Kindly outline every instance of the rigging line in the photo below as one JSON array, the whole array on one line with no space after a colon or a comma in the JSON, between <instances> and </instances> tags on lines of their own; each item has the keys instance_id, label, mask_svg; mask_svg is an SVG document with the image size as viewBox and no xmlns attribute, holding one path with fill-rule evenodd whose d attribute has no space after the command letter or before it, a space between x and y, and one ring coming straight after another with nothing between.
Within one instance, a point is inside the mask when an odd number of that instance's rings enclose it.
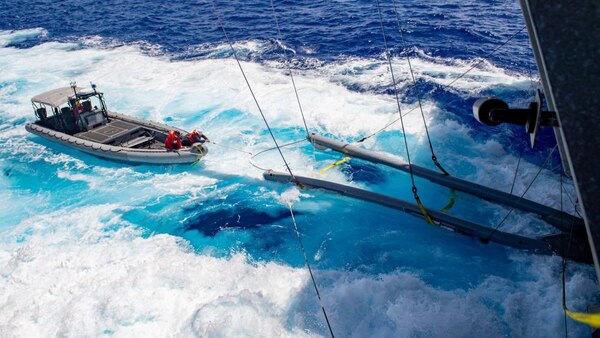
<instances>
[{"instance_id":1,"label":"rigging line","mask_svg":"<svg viewBox=\"0 0 600 338\"><path fill-rule=\"evenodd\" d=\"M442 88L447 88L449 87L468 73L492 55L498 50L504 46L520 33L527 27L525 26L524 26L512 35L500 45L498 46L493 50L482 58L466 71L449 83L445 85L442 86Z\"/></svg>"},{"instance_id":2,"label":"rigging line","mask_svg":"<svg viewBox=\"0 0 600 338\"><path fill-rule=\"evenodd\" d=\"M565 287L566 260L566 258L570 250L570 245L571 243L573 226L571 226L569 240L567 247L567 250L563 252L562 263L562 269L563 303L563 311L565 306L566 302ZM560 178L560 208L561 212L560 217L561 227L562 229L563 223L563 176L561 171ZM564 318L565 337L568 337L568 329L567 314L565 310L563 312ZM563 243L563 249L564 247L564 241Z\"/></svg>"},{"instance_id":3,"label":"rigging line","mask_svg":"<svg viewBox=\"0 0 600 338\"><path fill-rule=\"evenodd\" d=\"M301 103L299 97L293 74L290 66L288 62L286 62L287 69L291 79L298 105L302 118L306 132L307 138L310 137L309 129L308 129L305 117ZM273 0L270 0L273 18L276 24L278 38L283 44L283 40L278 20L276 14L274 5ZM288 53L286 48L283 47L284 54L286 58L286 61L288 61Z\"/></svg>"},{"instance_id":4,"label":"rigging line","mask_svg":"<svg viewBox=\"0 0 600 338\"><path fill-rule=\"evenodd\" d=\"M243 150L232 147L226 146L222 144L214 142L215 141L206 141L211 144L219 146L223 148L229 149L244 153L251 155L253 155L252 152L250 152Z\"/></svg>"},{"instance_id":5,"label":"rigging line","mask_svg":"<svg viewBox=\"0 0 600 338\"><path fill-rule=\"evenodd\" d=\"M595 328L600 328L600 314L596 313L588 313L576 312L568 309L566 302L566 272L567 262L566 257L567 257L571 247L573 234L573 222L571 224L568 244L566 249L563 253L562 262L562 305L565 317L565 334L567 337L567 323L566 316L580 323L583 323ZM561 205L561 221L562 223L563 205L563 200L562 198L564 189L563 188L563 174L561 171L560 183L561 195L560 199Z\"/></svg>"},{"instance_id":6,"label":"rigging line","mask_svg":"<svg viewBox=\"0 0 600 338\"><path fill-rule=\"evenodd\" d=\"M569 200L572 205L573 209L578 216L583 219L583 217L579 211L577 209L577 205L578 205L572 198L568 192L567 192L565 187L563 185L563 190L565 194Z\"/></svg>"},{"instance_id":7,"label":"rigging line","mask_svg":"<svg viewBox=\"0 0 600 338\"><path fill-rule=\"evenodd\" d=\"M413 193L416 189L415 182L411 164L410 155L408 144L406 136L404 123L402 118L402 114L399 97L391 60L390 56L388 52L388 47L381 9L380 2L379 0L376 1L379 15L381 29L384 42L384 53L387 59L389 66L392 79L397 106L398 112L399 113L403 136L404 141L407 155L407 160L409 164L409 171L412 185Z\"/></svg>"},{"instance_id":8,"label":"rigging line","mask_svg":"<svg viewBox=\"0 0 600 338\"><path fill-rule=\"evenodd\" d=\"M213 12L217 18L221 29L231 49L237 64L241 72L249 90L257 107L264 122L272 138L274 143L277 148L282 159L289 173L292 178L292 182L297 184L297 180L294 175L280 148L272 131L262 110L246 75L240 62L236 52L230 39L225 29L224 23L221 17L217 11L215 4L215 0L212 0L212 6Z\"/></svg>"},{"instance_id":9,"label":"rigging line","mask_svg":"<svg viewBox=\"0 0 600 338\"><path fill-rule=\"evenodd\" d=\"M289 146L302 142L306 141L308 140L304 138L302 139L301 139L280 145L279 148L283 148ZM254 158L266 152L277 149L277 147L270 147L272 148L265 149L257 153L253 154L252 158Z\"/></svg>"},{"instance_id":10,"label":"rigging line","mask_svg":"<svg viewBox=\"0 0 600 338\"><path fill-rule=\"evenodd\" d=\"M250 165L251 165L257 169L261 170L262 171L267 171L270 169L268 168L264 168L257 165L252 161L252 159L249 160Z\"/></svg>"},{"instance_id":11,"label":"rigging line","mask_svg":"<svg viewBox=\"0 0 600 338\"><path fill-rule=\"evenodd\" d=\"M513 204L509 210L500 222L499 222L486 239L482 239L482 242L488 243L496 232L514 210L516 205L520 202L536 180L548 162L551 158L558 145L555 145L551 152L548 155L540 168L534 177L525 190Z\"/></svg>"},{"instance_id":12,"label":"rigging line","mask_svg":"<svg viewBox=\"0 0 600 338\"><path fill-rule=\"evenodd\" d=\"M419 197L417 188L415 182L409 151L407 138L404 125L396 81L393 70L390 54L389 55L387 40L383 21L383 17L379 0L376 1L380 21L380 25L384 43L384 54L386 55L392 79L397 106L401 124L403 137L407 156L407 161L409 166L410 180L411 178L413 196L423 216L427 223L434 225L435 223L428 214Z\"/></svg>"},{"instance_id":13,"label":"rigging line","mask_svg":"<svg viewBox=\"0 0 600 338\"><path fill-rule=\"evenodd\" d=\"M458 80L463 77L475 68L486 59L492 55L498 50L503 47L521 32L527 27L523 26L520 30L515 33L489 53L483 58L466 71L446 85L442 85L442 88L448 88ZM356 142L358 143L362 142L367 139L379 133L398 121L397 119L391 123L387 125L383 128L372 134ZM402 115L403 117L409 114L414 111L418 107L415 107L410 110Z\"/></svg>"},{"instance_id":14,"label":"rigging line","mask_svg":"<svg viewBox=\"0 0 600 338\"><path fill-rule=\"evenodd\" d=\"M392 125L396 123L400 120L400 118L396 118L391 122L387 124L383 127L372 133L355 142L355 143L359 143L363 142L368 139L385 130ZM406 116L413 111L417 109L417 107L414 107L407 112L401 115L404 117Z\"/></svg>"},{"instance_id":15,"label":"rigging line","mask_svg":"<svg viewBox=\"0 0 600 338\"><path fill-rule=\"evenodd\" d=\"M596 313L587 313L575 312L568 309L566 302L566 274L567 262L566 258L569 254L572 242L573 232L573 223L571 223L568 245L567 244L566 251L563 250L562 261L562 305L565 317L564 321L565 325L565 337L568 337L567 322L567 316L578 322L583 323L595 328L600 328L600 314ZM564 212L563 207L563 193L569 196L563 185L563 173L561 170L560 183L560 194L561 216L561 224L563 221L563 216Z\"/></svg>"},{"instance_id":16,"label":"rigging line","mask_svg":"<svg viewBox=\"0 0 600 338\"><path fill-rule=\"evenodd\" d=\"M403 48L406 52L406 58L409 68L413 84L417 94L418 107L420 111L422 118L431 153L431 158L433 162L443 174L448 176L449 174L445 169L439 162L435 154L428 129L427 123L425 118L420 95L418 93L416 80L409 55L407 49L407 45L404 38L401 24L398 12L396 6L396 1L392 0L392 4L396 19L397 26L399 31L402 43Z\"/></svg>"},{"instance_id":17,"label":"rigging line","mask_svg":"<svg viewBox=\"0 0 600 338\"><path fill-rule=\"evenodd\" d=\"M334 336L330 322L328 318L327 313L323 304L317 284L310 265L303 243L302 238L297 225L292 208L291 203L287 202L290 212L294 228L296 235L299 241L304 258L305 263L309 272L316 294L324 316L331 336L333 338Z\"/></svg>"},{"instance_id":18,"label":"rigging line","mask_svg":"<svg viewBox=\"0 0 600 338\"><path fill-rule=\"evenodd\" d=\"M510 192L511 195L513 192L516 180L519 168L523 153L523 150L521 150L520 153L515 171L511 187Z\"/></svg>"},{"instance_id":19,"label":"rigging line","mask_svg":"<svg viewBox=\"0 0 600 338\"><path fill-rule=\"evenodd\" d=\"M385 126L370 134L357 141L356 142L356 143L360 143L363 142L373 136L383 131L400 120L400 118L396 118L395 120L385 125Z\"/></svg>"},{"instance_id":20,"label":"rigging line","mask_svg":"<svg viewBox=\"0 0 600 338\"><path fill-rule=\"evenodd\" d=\"M266 152L277 149L277 147L273 147L266 149L259 152L255 154L250 157L249 162L252 166L260 170L265 171L269 170L269 169L261 167L255 164L253 161L254 158ZM303 138L298 140L281 145L278 147L282 148L296 144L301 142L308 141L306 138Z\"/></svg>"}]
</instances>

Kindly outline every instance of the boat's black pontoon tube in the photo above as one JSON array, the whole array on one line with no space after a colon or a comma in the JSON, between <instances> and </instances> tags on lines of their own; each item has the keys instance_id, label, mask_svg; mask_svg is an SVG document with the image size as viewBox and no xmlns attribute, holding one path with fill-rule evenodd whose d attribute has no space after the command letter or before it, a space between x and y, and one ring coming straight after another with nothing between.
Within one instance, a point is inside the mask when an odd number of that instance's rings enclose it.
<instances>
[{"instance_id":1,"label":"boat's black pontoon tube","mask_svg":"<svg viewBox=\"0 0 600 338\"><path fill-rule=\"evenodd\" d=\"M474 195L487 200L504 204L527 212L531 212L539 215L547 222L564 232L570 232L572 223L574 226L574 231L578 233L585 233L583 220L566 213L523 198L504 192L451 176L444 175L435 171L412 164L411 166L414 175L427 179L435 183L470 194ZM329 149L371 162L385 165L405 172L409 172L409 164L401 160L375 152L363 149L359 147L314 134L310 135L309 139L316 147Z\"/></svg>"}]
</instances>

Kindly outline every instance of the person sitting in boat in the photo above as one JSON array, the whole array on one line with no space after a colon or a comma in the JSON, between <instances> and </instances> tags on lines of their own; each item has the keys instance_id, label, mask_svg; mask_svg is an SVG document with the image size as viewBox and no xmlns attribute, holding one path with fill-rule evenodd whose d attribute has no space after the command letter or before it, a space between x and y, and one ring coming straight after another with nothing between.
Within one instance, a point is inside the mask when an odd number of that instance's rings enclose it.
<instances>
[{"instance_id":1,"label":"person sitting in boat","mask_svg":"<svg viewBox=\"0 0 600 338\"><path fill-rule=\"evenodd\" d=\"M171 130L168 134L166 139L165 142L165 147L169 150L176 150L181 148L182 146L182 141L180 132L177 130Z\"/></svg>"},{"instance_id":2,"label":"person sitting in boat","mask_svg":"<svg viewBox=\"0 0 600 338\"><path fill-rule=\"evenodd\" d=\"M205 141L210 142L210 141L202 132L197 130L198 129L194 129L192 132L188 133L184 139L183 140L183 146L190 146L195 143L199 142L200 143L204 143Z\"/></svg>"}]
</instances>

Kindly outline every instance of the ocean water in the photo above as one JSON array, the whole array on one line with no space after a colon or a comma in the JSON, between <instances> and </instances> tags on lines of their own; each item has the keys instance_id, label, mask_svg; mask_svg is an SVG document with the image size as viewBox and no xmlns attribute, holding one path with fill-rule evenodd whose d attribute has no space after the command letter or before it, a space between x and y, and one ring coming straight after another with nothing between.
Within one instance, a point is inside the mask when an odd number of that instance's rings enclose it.
<instances>
[{"instance_id":1,"label":"ocean water","mask_svg":"<svg viewBox=\"0 0 600 338\"><path fill-rule=\"evenodd\" d=\"M374 1L274 1L284 40L278 40L269 1L164 2L160 1L2 1L0 8L0 330L0 336L261 336L329 336L286 206L292 203L300 232L336 336L369 337L564 337L565 326L561 302L561 257L534 255L455 234L398 211L317 190L304 190L263 180L260 167L285 170L277 152L271 150L252 159L246 152L255 153L274 146L218 24L214 7L224 21L252 87L280 144L304 138L304 130L286 65L291 66L310 130L344 141L357 141L398 117ZM411 0L397 4L408 48L403 49L390 2L381 4L403 111L414 109L420 96L435 151L445 168L454 175L509 192L519 156L523 156L513 190L521 195L554 145L552 132L542 132L539 146L532 151L521 127L482 127L471 116L471 105L480 96L497 95L513 105L526 105L540 84L525 30L491 56L486 55L525 25L517 1L451 1L429 4ZM93 82L105 93L109 110L187 128L201 128L215 143L199 165L131 166L95 158L28 134L23 127L34 119L29 98L41 92L73 82L83 85ZM294 173L320 177L412 200L409 175L354 159L323 174L317 172L343 156L318 150L305 142L282 149ZM593 267L570 262L566 285L569 307L581 311L600 300ZM509 209L458 192L451 214L489 226L496 225ZM555 155L527 194L528 198L560 209L560 161ZM433 169L423 122L417 109L404 120L412 161ZM500 230L537 237L554 230L533 215L515 211ZM366 148L406 157L399 123L363 143ZM426 207L442 209L453 195L449 190L417 178L418 191ZM567 320L569 337L590 336L590 328ZM417 82L410 81L405 55L410 55ZM444 87L474 65L474 69L450 87ZM575 196L572 182L565 178L567 195ZM563 196L566 211L573 212L573 205Z\"/></svg>"}]
</instances>

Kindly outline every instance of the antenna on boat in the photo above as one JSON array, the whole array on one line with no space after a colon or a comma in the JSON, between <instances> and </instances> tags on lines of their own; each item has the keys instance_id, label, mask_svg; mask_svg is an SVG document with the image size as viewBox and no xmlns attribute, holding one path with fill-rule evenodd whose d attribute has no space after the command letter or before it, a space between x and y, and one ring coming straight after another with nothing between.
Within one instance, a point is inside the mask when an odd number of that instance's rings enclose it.
<instances>
[{"instance_id":1,"label":"antenna on boat","mask_svg":"<svg viewBox=\"0 0 600 338\"><path fill-rule=\"evenodd\" d=\"M70 81L70 86L73 90L75 95L77 95L76 84L75 80L74 82L73 80L71 83Z\"/></svg>"},{"instance_id":2,"label":"antenna on boat","mask_svg":"<svg viewBox=\"0 0 600 338\"><path fill-rule=\"evenodd\" d=\"M96 84L95 84L90 81L90 85L95 95L97 95L98 98L100 102L102 114L103 114L107 121L111 122L111 119L108 114L108 110L106 106L106 104L104 100L103 94L102 92L98 92L96 88L97 88Z\"/></svg>"}]
</instances>

